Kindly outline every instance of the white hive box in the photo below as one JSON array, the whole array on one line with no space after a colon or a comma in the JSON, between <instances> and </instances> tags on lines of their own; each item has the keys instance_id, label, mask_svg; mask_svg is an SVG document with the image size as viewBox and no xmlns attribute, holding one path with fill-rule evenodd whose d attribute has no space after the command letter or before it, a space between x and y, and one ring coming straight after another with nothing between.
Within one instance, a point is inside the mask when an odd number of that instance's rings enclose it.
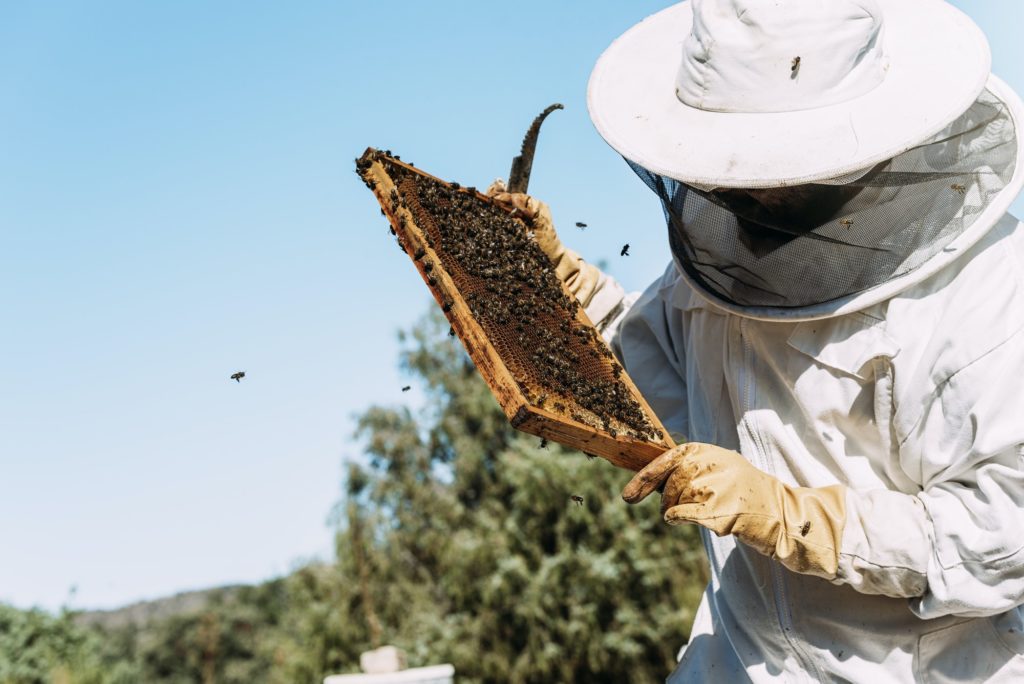
<instances>
[{"instance_id":1,"label":"white hive box","mask_svg":"<svg viewBox=\"0 0 1024 684\"><path fill-rule=\"evenodd\" d=\"M323 684L454 684L454 667L449 664L434 666L408 669L396 672L383 674L359 674L333 675L325 678Z\"/></svg>"}]
</instances>

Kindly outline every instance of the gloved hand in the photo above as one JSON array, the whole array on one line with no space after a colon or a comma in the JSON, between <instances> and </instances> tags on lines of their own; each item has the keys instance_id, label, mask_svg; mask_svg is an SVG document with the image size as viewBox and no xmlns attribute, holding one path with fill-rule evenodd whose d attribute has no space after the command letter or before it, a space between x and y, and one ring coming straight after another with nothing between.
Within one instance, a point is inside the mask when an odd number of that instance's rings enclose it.
<instances>
[{"instance_id":1,"label":"gloved hand","mask_svg":"<svg viewBox=\"0 0 1024 684\"><path fill-rule=\"evenodd\" d=\"M720 536L731 534L755 550L772 557L794 572L813 575L832 580L837 575L840 545L846 520L845 488L841 485L818 488L792 487L757 469L738 453L709 444L687 443L665 452L637 474L623 490L622 496L629 503L637 503L662 487L662 514L669 524L698 523Z\"/></svg>"},{"instance_id":2,"label":"gloved hand","mask_svg":"<svg viewBox=\"0 0 1024 684\"><path fill-rule=\"evenodd\" d=\"M556 233L548 205L526 194L507 192L504 182L498 179L488 188L487 194L498 201L516 208L531 225L538 244L553 264L557 275L585 309L589 305L603 283L603 273L596 267L589 264L575 252L565 247Z\"/></svg>"}]
</instances>

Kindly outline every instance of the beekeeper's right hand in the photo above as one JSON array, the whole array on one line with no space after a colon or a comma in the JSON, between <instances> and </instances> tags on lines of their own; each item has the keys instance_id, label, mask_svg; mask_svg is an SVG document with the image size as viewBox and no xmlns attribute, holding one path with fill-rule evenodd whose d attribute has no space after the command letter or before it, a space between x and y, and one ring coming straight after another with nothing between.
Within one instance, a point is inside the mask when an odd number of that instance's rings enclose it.
<instances>
[{"instance_id":1,"label":"beekeeper's right hand","mask_svg":"<svg viewBox=\"0 0 1024 684\"><path fill-rule=\"evenodd\" d=\"M591 316L595 323L599 323L602 316L596 319L589 309L592 302L608 281L613 282L595 266L588 263L574 251L569 249L561 242L554 228L550 210L547 204L523 193L508 193L502 180L497 180L488 189L487 194L498 201L517 208L530 223L538 244L551 261L558 276Z\"/></svg>"}]
</instances>

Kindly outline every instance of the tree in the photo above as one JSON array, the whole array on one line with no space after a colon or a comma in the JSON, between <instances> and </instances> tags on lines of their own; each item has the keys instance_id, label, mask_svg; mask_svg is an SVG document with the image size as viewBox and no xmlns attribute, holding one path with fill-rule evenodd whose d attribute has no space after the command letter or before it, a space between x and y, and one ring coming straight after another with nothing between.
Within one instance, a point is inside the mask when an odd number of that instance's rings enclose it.
<instances>
[{"instance_id":1,"label":"tree","mask_svg":"<svg viewBox=\"0 0 1024 684\"><path fill-rule=\"evenodd\" d=\"M448 325L438 316L427 317L413 332L402 364L425 384L430 409L420 420L404 409L372 407L359 420L359 435L366 440L368 463L351 469L346 506L357 506L362 524L339 533L339 562L342 573L362 562L373 566L372 602L385 628L384 639L407 649L415 663L453 661L461 682L663 681L685 636L706 580L703 557L694 528L670 528L661 521L656 501L629 508L618 495L630 475L605 463L513 431L462 349L445 334ZM365 615L366 602L353 594L352 616ZM375 543L363 552L359 545L372 525ZM359 635L362 645L371 643L368 624ZM571 496L583 497L583 506L572 505Z\"/></svg>"},{"instance_id":2,"label":"tree","mask_svg":"<svg viewBox=\"0 0 1024 684\"><path fill-rule=\"evenodd\" d=\"M39 610L20 611L10 606L0 604L0 684L126 684L137 681L137 670L107 650L98 635L73 623L73 613L65 611L56 617Z\"/></svg>"}]
</instances>

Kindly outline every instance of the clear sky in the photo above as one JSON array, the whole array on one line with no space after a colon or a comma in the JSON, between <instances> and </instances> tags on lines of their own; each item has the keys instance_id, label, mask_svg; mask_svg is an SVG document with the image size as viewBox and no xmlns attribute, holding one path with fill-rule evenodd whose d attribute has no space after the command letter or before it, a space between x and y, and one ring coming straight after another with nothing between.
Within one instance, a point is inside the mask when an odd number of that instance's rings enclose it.
<instances>
[{"instance_id":1,"label":"clear sky","mask_svg":"<svg viewBox=\"0 0 1024 684\"><path fill-rule=\"evenodd\" d=\"M532 0L502 5L459 2L111 2L4 3L0 10L0 600L26 606L108 607L187 589L268 578L304 559L331 555L329 513L340 492L341 463L360 452L352 437L352 416L372 403L418 402L397 368L397 330L410 325L432 301L406 258L394 246L373 199L353 174L353 159L370 145L389 148L437 175L481 187L506 172L530 119L549 102L566 103L545 125L530 191L550 202L566 241L594 261L602 259L629 289L642 289L668 262L663 223L655 199L593 131L585 110L585 85L594 60L617 34L667 2L552 2ZM990 34L997 73L1024 92L1024 4L1016 0L963 0L957 3ZM248 374L240 384L227 379L237 369ZM630 257L617 256L624 242L632 244Z\"/></svg>"}]
</instances>

